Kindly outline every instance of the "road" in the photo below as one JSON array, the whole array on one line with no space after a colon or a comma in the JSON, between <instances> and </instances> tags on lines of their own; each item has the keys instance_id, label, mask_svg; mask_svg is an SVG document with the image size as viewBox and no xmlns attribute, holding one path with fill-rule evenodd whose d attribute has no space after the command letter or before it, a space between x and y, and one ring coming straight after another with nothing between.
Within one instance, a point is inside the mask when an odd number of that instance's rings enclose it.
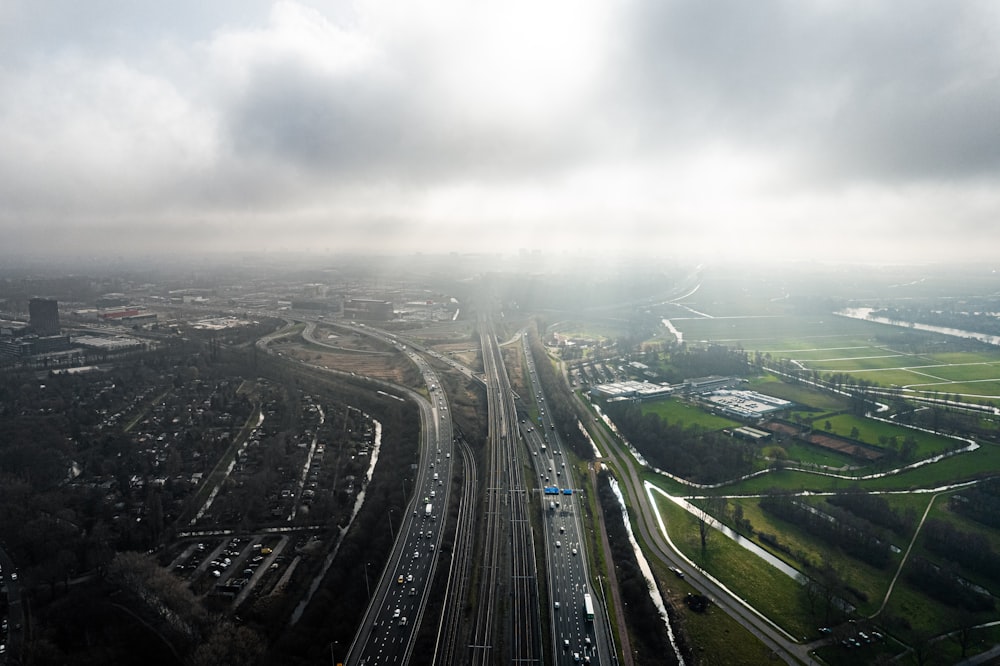
<instances>
[{"instance_id":1,"label":"road","mask_svg":"<svg viewBox=\"0 0 1000 666\"><path fill-rule=\"evenodd\" d=\"M644 552L647 557L681 570L690 584L706 596L760 640L779 658L790 664L814 663L805 645L798 644L793 638L747 604L680 556L661 532L645 491L638 466L631 454L605 428L593 423L587 423L587 430L606 457L605 462L614 469L620 485L634 514L633 527L638 530L648 547Z\"/></svg>"},{"instance_id":2,"label":"road","mask_svg":"<svg viewBox=\"0 0 1000 666\"><path fill-rule=\"evenodd\" d=\"M423 430L420 462L416 473L413 499L401 516L388 515L388 528L393 532L395 543L388 565L380 578L345 663L351 666L364 664L371 665L405 664L409 662L436 569L451 484L453 455L453 436L447 401L436 373L420 355L389 337L386 341L397 345L416 365L422 374L430 396L429 401L413 392L407 391L420 407Z\"/></svg>"},{"instance_id":3,"label":"road","mask_svg":"<svg viewBox=\"0 0 1000 666\"><path fill-rule=\"evenodd\" d=\"M529 395L524 397L537 408L538 415L535 423L522 418L521 426L522 434L532 457L540 488L549 489L535 499L541 504L548 572L549 596L551 600L550 625L554 663L570 665L578 659L594 664L613 664L616 660L609 633L605 608L600 597L590 584L586 543L584 536L578 484L572 479L572 466L567 467L561 438L555 428L539 385L527 339L522 339L522 345L529 373L527 385ZM590 595L594 617L589 619L584 609L584 595Z\"/></svg>"}]
</instances>

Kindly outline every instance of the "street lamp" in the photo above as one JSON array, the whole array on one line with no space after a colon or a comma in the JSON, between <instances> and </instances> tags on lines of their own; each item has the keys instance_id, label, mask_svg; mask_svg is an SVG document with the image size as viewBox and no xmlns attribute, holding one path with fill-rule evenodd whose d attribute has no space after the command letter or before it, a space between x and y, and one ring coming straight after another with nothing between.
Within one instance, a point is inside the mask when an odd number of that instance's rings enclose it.
<instances>
[{"instance_id":1,"label":"street lamp","mask_svg":"<svg viewBox=\"0 0 1000 666\"><path fill-rule=\"evenodd\" d=\"M371 597L370 586L369 582L368 567L371 563L365 562L365 575L366 587L367 595L370 600Z\"/></svg>"}]
</instances>

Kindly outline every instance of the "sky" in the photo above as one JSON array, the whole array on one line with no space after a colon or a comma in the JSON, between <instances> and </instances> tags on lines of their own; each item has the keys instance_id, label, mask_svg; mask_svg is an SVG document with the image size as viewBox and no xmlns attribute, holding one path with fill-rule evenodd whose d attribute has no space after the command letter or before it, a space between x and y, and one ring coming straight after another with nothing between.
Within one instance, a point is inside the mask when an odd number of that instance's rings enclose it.
<instances>
[{"instance_id":1,"label":"sky","mask_svg":"<svg viewBox=\"0 0 1000 666\"><path fill-rule=\"evenodd\" d=\"M173 0L3 0L0 4L0 254L229 252L303 250L314 253L513 252L523 249L595 255L834 260L885 263L990 260L1000 246L1000 3L971 1L769 0L359 0L351 1Z\"/></svg>"}]
</instances>

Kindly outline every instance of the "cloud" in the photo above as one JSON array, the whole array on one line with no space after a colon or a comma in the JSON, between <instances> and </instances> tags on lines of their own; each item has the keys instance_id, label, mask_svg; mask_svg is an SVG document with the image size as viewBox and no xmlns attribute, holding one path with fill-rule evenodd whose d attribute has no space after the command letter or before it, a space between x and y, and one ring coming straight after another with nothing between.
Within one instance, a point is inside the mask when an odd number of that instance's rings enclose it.
<instances>
[{"instance_id":1,"label":"cloud","mask_svg":"<svg viewBox=\"0 0 1000 666\"><path fill-rule=\"evenodd\" d=\"M627 252L670 250L793 255L823 247L838 252L861 251L868 259L891 252L931 259L946 251L935 239L942 224L970 232L996 220L1000 158L999 11L989 2L938 3L800 2L556 1L547 3L440 0L195 3L142 7L121 0L5 2L0 14L0 225L23 248L61 234L80 243L165 246L196 236L202 247L390 247L402 251L555 246ZM946 252L959 254L965 236L955 236Z\"/></svg>"}]
</instances>

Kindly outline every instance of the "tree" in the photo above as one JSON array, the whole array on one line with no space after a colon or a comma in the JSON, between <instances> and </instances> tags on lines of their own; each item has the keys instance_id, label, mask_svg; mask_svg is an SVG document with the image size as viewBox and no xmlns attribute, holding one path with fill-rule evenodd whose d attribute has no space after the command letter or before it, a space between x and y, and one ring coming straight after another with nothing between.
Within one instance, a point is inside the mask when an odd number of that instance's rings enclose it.
<instances>
[{"instance_id":1,"label":"tree","mask_svg":"<svg viewBox=\"0 0 1000 666\"><path fill-rule=\"evenodd\" d=\"M725 514L727 501L724 497L712 496L705 500L705 509L699 514L698 527L702 552L706 551L708 542L712 531L712 516L721 516Z\"/></svg>"},{"instance_id":2,"label":"tree","mask_svg":"<svg viewBox=\"0 0 1000 666\"><path fill-rule=\"evenodd\" d=\"M958 644L961 650L961 657L964 659L967 655L967 650L971 646L974 636L974 628L978 623L975 615L964 609L959 612L959 628L949 636Z\"/></svg>"}]
</instances>

